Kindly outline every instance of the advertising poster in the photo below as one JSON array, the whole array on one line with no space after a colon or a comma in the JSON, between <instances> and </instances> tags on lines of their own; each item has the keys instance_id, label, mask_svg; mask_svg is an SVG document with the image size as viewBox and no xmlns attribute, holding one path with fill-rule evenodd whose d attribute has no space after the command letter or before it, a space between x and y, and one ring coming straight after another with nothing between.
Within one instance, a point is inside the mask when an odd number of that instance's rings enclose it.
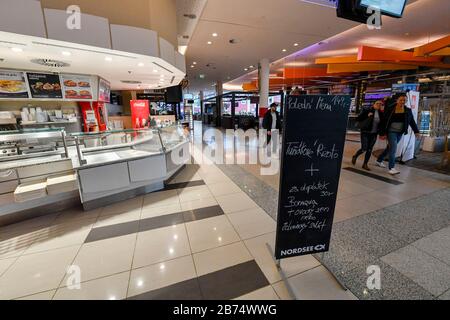
<instances>
[{"instance_id":1,"label":"advertising poster","mask_svg":"<svg viewBox=\"0 0 450 320\"><path fill-rule=\"evenodd\" d=\"M330 242L337 197L351 98L343 95L304 95L302 96L288 96L285 111L281 165L281 173L275 254L276 258L280 259L329 251Z\"/></svg>"},{"instance_id":2,"label":"advertising poster","mask_svg":"<svg viewBox=\"0 0 450 320\"><path fill-rule=\"evenodd\" d=\"M89 76L78 75L62 74L61 77L61 82L62 80L64 99L80 100L92 100L93 98L92 90L91 77Z\"/></svg>"},{"instance_id":3,"label":"advertising poster","mask_svg":"<svg viewBox=\"0 0 450 320\"><path fill-rule=\"evenodd\" d=\"M63 97L59 74L28 73L27 72L28 81L32 98L43 99L62 99Z\"/></svg>"},{"instance_id":4,"label":"advertising poster","mask_svg":"<svg viewBox=\"0 0 450 320\"><path fill-rule=\"evenodd\" d=\"M0 71L0 99L13 99L22 98L26 99L29 98L28 87L26 82L25 73L21 72L11 71Z\"/></svg>"},{"instance_id":5,"label":"advertising poster","mask_svg":"<svg viewBox=\"0 0 450 320\"><path fill-rule=\"evenodd\" d=\"M131 111L131 115L133 127L133 129L139 129L148 127L148 122L150 114L149 105L149 101L147 100L131 100L130 103Z\"/></svg>"},{"instance_id":6,"label":"advertising poster","mask_svg":"<svg viewBox=\"0 0 450 320\"><path fill-rule=\"evenodd\" d=\"M109 82L101 78L99 78L99 89L98 87L99 92L98 101L101 102L110 103L110 97L111 93L110 84Z\"/></svg>"}]
</instances>

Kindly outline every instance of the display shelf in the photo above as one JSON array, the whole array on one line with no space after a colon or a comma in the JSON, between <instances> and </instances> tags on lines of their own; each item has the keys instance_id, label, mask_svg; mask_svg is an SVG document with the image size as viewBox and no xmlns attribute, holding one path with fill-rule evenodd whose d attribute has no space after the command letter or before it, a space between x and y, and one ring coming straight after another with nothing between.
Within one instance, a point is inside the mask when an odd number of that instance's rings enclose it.
<instances>
[{"instance_id":1,"label":"display shelf","mask_svg":"<svg viewBox=\"0 0 450 320\"><path fill-rule=\"evenodd\" d=\"M23 126L27 126L44 125L51 125L68 124L72 124L77 123L76 119L75 121L66 121L48 122L43 122L25 123L21 122L20 124Z\"/></svg>"}]
</instances>

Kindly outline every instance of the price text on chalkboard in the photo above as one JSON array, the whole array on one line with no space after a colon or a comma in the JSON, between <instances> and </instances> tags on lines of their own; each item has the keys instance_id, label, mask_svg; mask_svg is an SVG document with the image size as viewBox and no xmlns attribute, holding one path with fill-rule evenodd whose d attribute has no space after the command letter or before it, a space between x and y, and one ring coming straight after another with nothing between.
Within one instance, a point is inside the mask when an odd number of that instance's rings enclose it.
<instances>
[{"instance_id":1,"label":"price text on chalkboard","mask_svg":"<svg viewBox=\"0 0 450 320\"><path fill-rule=\"evenodd\" d=\"M279 259L328 251L329 247L339 182L351 97L343 95L305 95L287 97L285 108L279 201L275 257Z\"/></svg>"}]
</instances>

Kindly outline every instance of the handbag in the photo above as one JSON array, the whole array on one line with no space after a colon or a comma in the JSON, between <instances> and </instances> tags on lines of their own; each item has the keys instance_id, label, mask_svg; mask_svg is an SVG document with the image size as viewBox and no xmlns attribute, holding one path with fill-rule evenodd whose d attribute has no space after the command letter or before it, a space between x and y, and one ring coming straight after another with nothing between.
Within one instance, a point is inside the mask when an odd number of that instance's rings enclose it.
<instances>
[{"instance_id":1,"label":"handbag","mask_svg":"<svg viewBox=\"0 0 450 320\"><path fill-rule=\"evenodd\" d=\"M367 119L357 122L356 125L357 128L362 130L368 130L372 123L373 118L369 117Z\"/></svg>"}]
</instances>

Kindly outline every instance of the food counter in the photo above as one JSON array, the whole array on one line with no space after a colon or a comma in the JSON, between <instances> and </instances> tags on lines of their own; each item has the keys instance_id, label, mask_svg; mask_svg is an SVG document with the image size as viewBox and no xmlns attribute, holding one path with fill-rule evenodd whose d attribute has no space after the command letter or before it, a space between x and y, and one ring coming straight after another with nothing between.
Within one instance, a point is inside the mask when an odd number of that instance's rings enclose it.
<instances>
[{"instance_id":1,"label":"food counter","mask_svg":"<svg viewBox=\"0 0 450 320\"><path fill-rule=\"evenodd\" d=\"M3 143L11 144L15 141L24 141L32 142L37 146L53 143L54 149L27 155L21 154L14 157L0 157L0 225L68 208L81 203L86 211L164 188L164 182L179 170L190 160L189 142L180 125L161 129L111 131L99 133L79 133L66 135L64 131L54 129L47 132L37 131L24 131L10 135L3 135Z\"/></svg>"}]
</instances>

